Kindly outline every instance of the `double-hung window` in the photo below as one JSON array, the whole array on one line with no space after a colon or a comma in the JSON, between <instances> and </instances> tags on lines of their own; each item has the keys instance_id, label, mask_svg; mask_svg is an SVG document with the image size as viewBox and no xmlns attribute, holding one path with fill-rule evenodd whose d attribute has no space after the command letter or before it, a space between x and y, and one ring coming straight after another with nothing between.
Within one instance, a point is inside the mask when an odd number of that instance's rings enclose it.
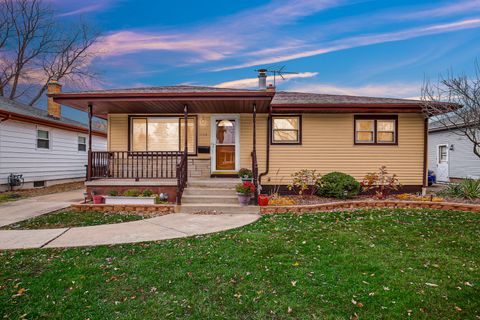
<instances>
[{"instance_id":1,"label":"double-hung window","mask_svg":"<svg viewBox=\"0 0 480 320\"><path fill-rule=\"evenodd\" d=\"M271 144L301 144L301 116L272 116L272 121Z\"/></svg>"},{"instance_id":2,"label":"double-hung window","mask_svg":"<svg viewBox=\"0 0 480 320\"><path fill-rule=\"evenodd\" d=\"M398 144L398 116L394 115L356 115L354 119L354 127L355 135L354 140L355 144L388 145L393 145Z\"/></svg>"},{"instance_id":3,"label":"double-hung window","mask_svg":"<svg viewBox=\"0 0 480 320\"><path fill-rule=\"evenodd\" d=\"M49 131L40 129L37 129L37 140L36 145L38 149L49 149L50 147L50 136Z\"/></svg>"},{"instance_id":4,"label":"double-hung window","mask_svg":"<svg viewBox=\"0 0 480 320\"><path fill-rule=\"evenodd\" d=\"M83 136L78 136L78 151L86 151L87 147L87 138Z\"/></svg>"}]
</instances>

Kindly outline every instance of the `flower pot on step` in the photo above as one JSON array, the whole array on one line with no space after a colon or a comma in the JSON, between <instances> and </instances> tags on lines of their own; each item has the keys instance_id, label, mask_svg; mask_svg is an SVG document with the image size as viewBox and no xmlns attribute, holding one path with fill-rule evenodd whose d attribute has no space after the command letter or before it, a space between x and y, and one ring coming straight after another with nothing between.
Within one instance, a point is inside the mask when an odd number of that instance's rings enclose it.
<instances>
[{"instance_id":1,"label":"flower pot on step","mask_svg":"<svg viewBox=\"0 0 480 320\"><path fill-rule=\"evenodd\" d=\"M238 198L240 206L245 206L249 205L251 199L251 195L249 194L243 194L237 193Z\"/></svg>"}]
</instances>

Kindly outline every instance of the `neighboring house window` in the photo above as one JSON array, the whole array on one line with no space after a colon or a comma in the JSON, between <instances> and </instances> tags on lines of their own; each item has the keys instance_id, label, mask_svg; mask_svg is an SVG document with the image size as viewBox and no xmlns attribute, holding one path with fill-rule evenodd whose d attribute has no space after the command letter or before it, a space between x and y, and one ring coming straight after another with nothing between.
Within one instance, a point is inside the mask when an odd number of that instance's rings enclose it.
<instances>
[{"instance_id":1,"label":"neighboring house window","mask_svg":"<svg viewBox=\"0 0 480 320\"><path fill-rule=\"evenodd\" d=\"M356 115L354 120L355 144L366 144L389 145L396 145L398 142L398 117L394 115L390 116L391 115Z\"/></svg>"},{"instance_id":2,"label":"neighboring house window","mask_svg":"<svg viewBox=\"0 0 480 320\"><path fill-rule=\"evenodd\" d=\"M442 145L440 146L439 147L439 162L446 162L447 160L448 155L447 154L447 147L446 145Z\"/></svg>"},{"instance_id":3,"label":"neighboring house window","mask_svg":"<svg viewBox=\"0 0 480 320\"><path fill-rule=\"evenodd\" d=\"M49 131L37 129L37 148L42 149L49 149L50 147L50 140Z\"/></svg>"},{"instance_id":4,"label":"neighboring house window","mask_svg":"<svg viewBox=\"0 0 480 320\"><path fill-rule=\"evenodd\" d=\"M182 151L184 148L184 121L183 117L148 117L142 118L136 117L131 119L131 151ZM189 117L187 123L187 141L189 154L196 154L197 143L196 138L197 128L196 117Z\"/></svg>"},{"instance_id":5,"label":"neighboring house window","mask_svg":"<svg viewBox=\"0 0 480 320\"><path fill-rule=\"evenodd\" d=\"M87 148L86 143L87 145L87 138L82 136L79 136L78 139L78 151L86 151Z\"/></svg>"},{"instance_id":6,"label":"neighboring house window","mask_svg":"<svg viewBox=\"0 0 480 320\"><path fill-rule=\"evenodd\" d=\"M272 116L272 130L271 137L272 137L271 144L301 144L301 116Z\"/></svg>"}]
</instances>

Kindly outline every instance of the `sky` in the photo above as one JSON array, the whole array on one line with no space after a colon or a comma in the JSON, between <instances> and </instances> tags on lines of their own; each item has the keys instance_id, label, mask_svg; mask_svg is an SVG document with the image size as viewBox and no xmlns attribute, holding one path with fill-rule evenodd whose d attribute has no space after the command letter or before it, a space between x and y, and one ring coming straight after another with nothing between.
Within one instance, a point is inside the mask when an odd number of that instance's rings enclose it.
<instances>
[{"instance_id":1,"label":"sky","mask_svg":"<svg viewBox=\"0 0 480 320\"><path fill-rule=\"evenodd\" d=\"M100 77L95 89L189 84L239 88L257 88L256 68L278 69L285 65L285 70L299 73L288 75L285 80L276 79L277 90L403 98L418 98L424 79L436 80L441 73L468 74L473 72L475 59L480 57L480 0L435 1L359 0L310 0L254 1L250 0L224 1L179 1L51 0L62 20L69 21L85 18L103 32L99 42L94 48L96 56L90 63ZM66 108L65 114L83 121L85 116Z\"/></svg>"}]
</instances>

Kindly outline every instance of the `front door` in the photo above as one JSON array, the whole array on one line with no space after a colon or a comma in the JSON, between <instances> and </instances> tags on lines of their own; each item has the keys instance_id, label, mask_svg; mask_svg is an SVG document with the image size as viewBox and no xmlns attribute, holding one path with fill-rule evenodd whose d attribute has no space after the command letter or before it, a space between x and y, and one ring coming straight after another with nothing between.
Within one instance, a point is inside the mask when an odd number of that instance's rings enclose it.
<instances>
[{"instance_id":1,"label":"front door","mask_svg":"<svg viewBox=\"0 0 480 320\"><path fill-rule=\"evenodd\" d=\"M437 181L444 182L448 182L449 180L449 175L448 154L448 145L444 144L445 145L438 145L437 148L437 170L436 177Z\"/></svg>"},{"instance_id":2,"label":"front door","mask_svg":"<svg viewBox=\"0 0 480 320\"><path fill-rule=\"evenodd\" d=\"M212 116L212 172L219 172L238 171L239 153L239 117L234 115L219 115L215 116Z\"/></svg>"}]
</instances>

